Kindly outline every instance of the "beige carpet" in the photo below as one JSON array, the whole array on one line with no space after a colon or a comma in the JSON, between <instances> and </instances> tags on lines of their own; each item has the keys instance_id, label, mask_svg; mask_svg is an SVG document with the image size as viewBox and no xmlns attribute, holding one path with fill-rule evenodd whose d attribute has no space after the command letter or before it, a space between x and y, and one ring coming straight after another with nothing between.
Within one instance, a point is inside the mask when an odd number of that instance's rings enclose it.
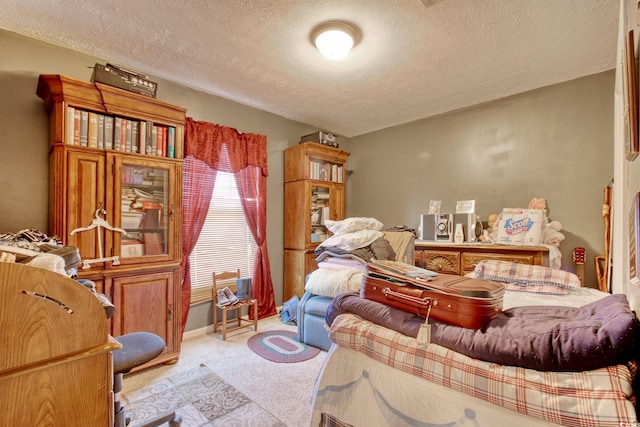
<instances>
[{"instance_id":1,"label":"beige carpet","mask_svg":"<svg viewBox=\"0 0 640 427\"><path fill-rule=\"evenodd\" d=\"M220 334L209 333L185 339L182 343L180 359L177 364L157 366L125 377L123 389L123 402L134 425L155 414L175 409L183 420L183 427L242 426L253 427L297 427L308 426L311 412L310 401L313 384L327 352L322 351L312 359L296 363L275 363L264 359L251 351L246 344L247 339L255 333L251 327L226 334L228 339L223 342ZM281 329L295 330L295 326L284 325L277 315L267 319L260 320L258 331Z\"/></svg>"}]
</instances>

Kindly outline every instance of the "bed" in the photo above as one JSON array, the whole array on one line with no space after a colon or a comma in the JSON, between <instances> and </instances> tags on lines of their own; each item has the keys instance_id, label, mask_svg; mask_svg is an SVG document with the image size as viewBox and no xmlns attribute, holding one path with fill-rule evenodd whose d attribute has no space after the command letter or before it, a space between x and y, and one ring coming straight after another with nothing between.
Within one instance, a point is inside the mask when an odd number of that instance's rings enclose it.
<instances>
[{"instance_id":1,"label":"bed","mask_svg":"<svg viewBox=\"0 0 640 427\"><path fill-rule=\"evenodd\" d=\"M541 370L523 366L514 366L478 359L435 343L420 343L412 336L381 324L347 304L327 315L332 345L314 386L311 426L491 426L504 425L637 426L634 387L636 366L629 343L634 341L607 342L611 347L594 349L599 356L585 359L588 370L565 369L562 361L552 370ZM560 295L531 292L527 289L508 287L504 298L504 309L535 306L564 307L555 311L574 312L596 306L607 306L610 296L624 306L626 299L588 288L564 286ZM358 294L336 297L334 307ZM635 315L628 309L627 318L633 317L633 337L637 335ZM614 359L605 359L618 349L625 353ZM596 368L596 361L607 365Z\"/></svg>"}]
</instances>

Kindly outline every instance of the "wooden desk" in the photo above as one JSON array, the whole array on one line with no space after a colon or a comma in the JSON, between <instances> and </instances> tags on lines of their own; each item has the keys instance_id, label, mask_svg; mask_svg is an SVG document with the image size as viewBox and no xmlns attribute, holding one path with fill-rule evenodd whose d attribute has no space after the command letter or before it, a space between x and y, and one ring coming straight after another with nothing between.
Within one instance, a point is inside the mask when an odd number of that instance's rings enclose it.
<instances>
[{"instance_id":1,"label":"wooden desk","mask_svg":"<svg viewBox=\"0 0 640 427\"><path fill-rule=\"evenodd\" d=\"M516 262L533 265L548 265L548 248L540 246L515 246L477 243L462 243L458 244L416 240L414 246L414 262L416 266L438 272L464 275L472 271L479 262L486 259Z\"/></svg>"},{"instance_id":2,"label":"wooden desk","mask_svg":"<svg viewBox=\"0 0 640 427\"><path fill-rule=\"evenodd\" d=\"M109 338L105 311L92 293L77 282L62 275L44 269L2 262L0 266L0 364L0 394L3 405L0 414L0 426L114 426L112 350L121 347L116 341Z\"/></svg>"}]
</instances>

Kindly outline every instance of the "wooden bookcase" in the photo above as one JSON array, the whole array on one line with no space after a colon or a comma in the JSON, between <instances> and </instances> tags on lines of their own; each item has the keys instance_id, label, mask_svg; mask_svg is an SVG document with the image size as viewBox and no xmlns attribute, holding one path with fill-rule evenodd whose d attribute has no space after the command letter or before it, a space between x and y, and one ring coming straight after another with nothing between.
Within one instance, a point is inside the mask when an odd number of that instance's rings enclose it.
<instances>
[{"instance_id":1,"label":"wooden bookcase","mask_svg":"<svg viewBox=\"0 0 640 427\"><path fill-rule=\"evenodd\" d=\"M285 152L284 217L284 299L287 300L295 295L303 296L306 275L317 268L314 251L321 241L327 238L329 234L323 223L325 219L338 220L343 219L345 214L345 190L346 172L345 163L350 153L340 149L312 142L308 142L287 148Z\"/></svg>"},{"instance_id":2,"label":"wooden bookcase","mask_svg":"<svg viewBox=\"0 0 640 427\"><path fill-rule=\"evenodd\" d=\"M40 75L36 94L43 99L50 117L49 184L49 234L57 236L66 244L77 246L84 261L93 260L79 269L79 277L95 281L100 292L104 292L116 306L116 313L110 320L110 331L113 336L139 331L154 332L165 340L167 347L161 355L147 365L177 361L180 349L180 306L181 210L184 125L186 109L148 97L98 83L90 83L58 75ZM77 113L104 122L136 123L150 132L139 132L136 140L133 133L120 129L121 145L115 146L116 134L115 127L99 126L94 123L83 124ZM173 149L140 150L154 143L168 147L171 138ZM166 133L165 140L158 133Z\"/></svg>"}]
</instances>

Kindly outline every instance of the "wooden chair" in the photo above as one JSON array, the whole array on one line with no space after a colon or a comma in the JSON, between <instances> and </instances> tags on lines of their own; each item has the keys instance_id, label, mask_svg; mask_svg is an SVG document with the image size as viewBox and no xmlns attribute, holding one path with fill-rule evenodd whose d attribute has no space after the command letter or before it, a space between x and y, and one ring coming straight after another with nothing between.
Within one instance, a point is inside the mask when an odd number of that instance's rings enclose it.
<instances>
[{"instance_id":1,"label":"wooden chair","mask_svg":"<svg viewBox=\"0 0 640 427\"><path fill-rule=\"evenodd\" d=\"M258 329L258 303L257 299L248 299L240 300L233 304L223 306L219 304L218 297L218 290L228 287L234 294L238 291L235 280L231 283L225 281L232 279L240 279L240 270L233 272L213 273L213 287L212 291L213 295L213 321L214 333L217 332L218 324L218 316L217 312L220 308L222 315L221 323L222 329L222 334L223 340L226 340L226 333L249 325L242 324L245 323L252 323L256 332ZM231 328L227 327L228 320L227 311L236 310L237 324ZM253 306L253 319L245 318L242 315L242 308Z\"/></svg>"}]
</instances>

